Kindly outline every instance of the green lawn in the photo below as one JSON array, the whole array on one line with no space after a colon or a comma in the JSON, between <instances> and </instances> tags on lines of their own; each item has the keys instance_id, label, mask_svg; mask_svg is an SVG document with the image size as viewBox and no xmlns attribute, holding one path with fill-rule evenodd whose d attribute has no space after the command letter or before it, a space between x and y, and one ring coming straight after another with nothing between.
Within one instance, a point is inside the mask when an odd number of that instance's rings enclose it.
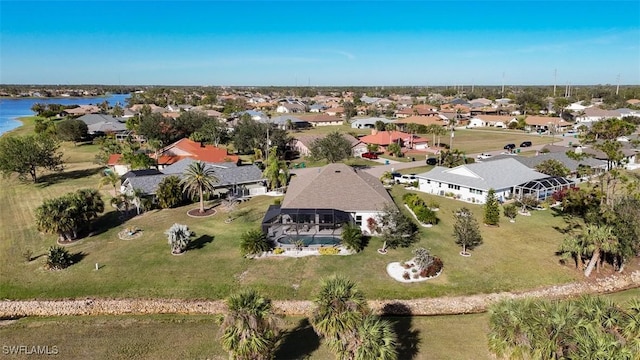
<instances>
[{"instance_id":1,"label":"green lawn","mask_svg":"<svg viewBox=\"0 0 640 360\"><path fill-rule=\"evenodd\" d=\"M368 298L407 298L470 294L512 290L522 290L544 285L563 283L580 278L580 274L570 267L560 266L554 254L563 236L552 228L564 223L550 211L540 211L529 217L519 217L514 225L502 219L500 228L481 227L485 242L468 258L461 257L452 237L453 210L466 205L480 218L482 207L437 197L442 206L438 214L441 222L433 228L420 230L420 241L412 248L391 250L387 255L380 255L375 251L383 244L375 237L363 252L352 256L320 256L301 258L277 258L250 260L240 257L239 238L244 231L257 228L267 208L275 199L271 197L258 197L239 206L234 223L225 224L226 214L220 213L205 219L190 218L185 213L196 204L173 209L151 211L122 223L113 209L109 208L96 225L97 233L67 247L80 261L64 271L51 272L43 269L44 255L49 247L55 244L55 235L38 233L33 222L34 209L44 200L80 188L98 186L100 167L92 163L95 149L93 145L64 144L65 157L68 161L62 174L45 176L40 184L21 183L14 178L0 179L0 274L0 297L12 299L86 297L164 297L220 299L241 287L254 287L275 299L309 299L317 289L320 278L336 273L341 273L360 283ZM385 272L388 262L407 260L416 246L426 247L444 260L445 270L442 276L426 283L402 284L394 281ZM171 256L164 232L175 222L187 224L196 234L196 248L181 256ZM117 232L132 224L144 230L142 237L131 241L118 240ZM405 190L398 185L391 190L394 197L400 199ZM38 258L27 263L22 255L28 249ZM105 203L109 203L109 187L103 187ZM431 195L419 194L427 200ZM101 270L94 270L97 262Z\"/></svg>"},{"instance_id":2,"label":"green lawn","mask_svg":"<svg viewBox=\"0 0 640 360\"><path fill-rule=\"evenodd\" d=\"M530 141L535 145L552 143L554 139L552 137L526 134L521 131L502 129L493 129L489 130L475 129L456 129L453 141L453 147L461 150L468 154L490 151L502 150L505 145L509 143L513 143L517 146L524 141ZM441 142L449 143L448 135ZM431 139L431 135L422 135L428 139ZM560 138L555 138L556 141L560 141Z\"/></svg>"},{"instance_id":3,"label":"green lawn","mask_svg":"<svg viewBox=\"0 0 640 360\"><path fill-rule=\"evenodd\" d=\"M151 316L89 316L85 317L23 318L11 323L0 324L0 346L23 345L57 346L60 358L71 359L226 359L227 355L220 345L218 338L220 316L182 315L155 315ZM489 328L489 313L481 314L420 317L386 317L392 323L399 338L399 359L473 360L492 359L487 346L487 335ZM276 353L276 359L327 359L335 357L324 344L320 342L304 317L284 317L280 327L287 331ZM640 296L640 289L634 289L607 296L619 303L624 303L632 298Z\"/></svg>"}]
</instances>

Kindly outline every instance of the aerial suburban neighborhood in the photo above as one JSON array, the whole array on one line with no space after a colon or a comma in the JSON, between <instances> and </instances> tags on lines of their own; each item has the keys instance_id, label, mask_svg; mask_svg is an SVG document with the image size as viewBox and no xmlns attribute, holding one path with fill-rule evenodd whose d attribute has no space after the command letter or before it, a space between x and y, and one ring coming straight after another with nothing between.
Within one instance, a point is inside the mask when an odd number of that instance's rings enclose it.
<instances>
[{"instance_id":1,"label":"aerial suburban neighborhood","mask_svg":"<svg viewBox=\"0 0 640 360\"><path fill-rule=\"evenodd\" d=\"M484 1L277 1L44 2L2 1L0 15L0 330L0 358L121 359L306 359L375 360L466 359L591 359L640 360L640 8L637 1L582 2Z\"/></svg>"}]
</instances>

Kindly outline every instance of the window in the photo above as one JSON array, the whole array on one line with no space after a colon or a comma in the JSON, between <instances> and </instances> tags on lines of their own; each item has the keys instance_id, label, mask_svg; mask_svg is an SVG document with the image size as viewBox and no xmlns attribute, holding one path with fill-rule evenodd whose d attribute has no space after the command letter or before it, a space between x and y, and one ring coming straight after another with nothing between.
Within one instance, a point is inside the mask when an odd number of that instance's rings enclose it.
<instances>
[{"instance_id":1,"label":"window","mask_svg":"<svg viewBox=\"0 0 640 360\"><path fill-rule=\"evenodd\" d=\"M471 188L470 187L469 192L473 194L482 195L483 191L481 190Z\"/></svg>"},{"instance_id":2,"label":"window","mask_svg":"<svg viewBox=\"0 0 640 360\"><path fill-rule=\"evenodd\" d=\"M361 215L356 215L355 220L355 221L358 226L362 226L362 217Z\"/></svg>"},{"instance_id":3,"label":"window","mask_svg":"<svg viewBox=\"0 0 640 360\"><path fill-rule=\"evenodd\" d=\"M448 187L449 189L460 190L460 186L458 185L448 184Z\"/></svg>"},{"instance_id":4,"label":"window","mask_svg":"<svg viewBox=\"0 0 640 360\"><path fill-rule=\"evenodd\" d=\"M426 181L427 184L430 184L431 182L428 178Z\"/></svg>"}]
</instances>

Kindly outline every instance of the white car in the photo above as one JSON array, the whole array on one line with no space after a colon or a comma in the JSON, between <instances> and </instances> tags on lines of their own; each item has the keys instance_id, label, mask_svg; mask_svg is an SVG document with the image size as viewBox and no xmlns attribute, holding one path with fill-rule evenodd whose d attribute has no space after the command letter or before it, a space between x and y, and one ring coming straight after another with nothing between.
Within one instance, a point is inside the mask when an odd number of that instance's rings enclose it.
<instances>
[{"instance_id":1,"label":"white car","mask_svg":"<svg viewBox=\"0 0 640 360\"><path fill-rule=\"evenodd\" d=\"M477 158L478 160L487 159L491 157L493 155L489 154L482 153L477 156Z\"/></svg>"},{"instance_id":2,"label":"white car","mask_svg":"<svg viewBox=\"0 0 640 360\"><path fill-rule=\"evenodd\" d=\"M417 179L415 176L415 174L406 174L396 178L396 182L399 184L408 184L417 181Z\"/></svg>"}]
</instances>

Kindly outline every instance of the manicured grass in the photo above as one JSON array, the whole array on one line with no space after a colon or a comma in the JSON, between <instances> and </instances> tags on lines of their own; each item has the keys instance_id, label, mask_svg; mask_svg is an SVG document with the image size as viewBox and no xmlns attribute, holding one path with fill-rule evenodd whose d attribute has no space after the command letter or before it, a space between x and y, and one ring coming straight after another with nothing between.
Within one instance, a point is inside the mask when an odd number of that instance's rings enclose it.
<instances>
[{"instance_id":1,"label":"manicured grass","mask_svg":"<svg viewBox=\"0 0 640 360\"><path fill-rule=\"evenodd\" d=\"M477 129L456 129L452 147L461 150L468 154L477 153L488 151L502 150L507 143L513 143L517 146L524 141L531 141L535 145L552 143L554 139L552 137L535 135L528 134L521 131L506 130L498 129L487 130ZM441 138L441 142L449 144L449 140L448 136ZM431 135L422 135L428 139L431 139ZM556 141L562 140L556 137Z\"/></svg>"},{"instance_id":2,"label":"manicured grass","mask_svg":"<svg viewBox=\"0 0 640 360\"><path fill-rule=\"evenodd\" d=\"M0 346L24 345L57 347L59 357L66 359L206 359L226 359L228 356L219 343L219 316L198 316L160 315L156 316L141 316L26 318L9 325L0 326ZM486 346L487 317L483 314L445 317L413 317L387 318L399 333L399 359L490 359ZM281 327L287 331L276 353L277 359L329 359L335 357L313 331L306 319L298 317L282 318ZM464 337L464 346L455 346L459 340L454 334ZM464 328L464 334L459 333Z\"/></svg>"},{"instance_id":3,"label":"manicured grass","mask_svg":"<svg viewBox=\"0 0 640 360\"><path fill-rule=\"evenodd\" d=\"M245 259L240 256L239 237L246 230L258 228L266 209L275 199L271 197L258 197L240 205L235 214L236 221L225 225L226 214L219 213L209 218L199 219L187 217L186 212L197 205L190 205L175 209L154 210L122 223L110 205L96 225L97 233L68 246L69 251L78 255L80 261L64 271L51 272L44 269L44 255L49 247L55 244L56 235L39 233L34 224L34 210L43 200L85 187L97 187L100 167L92 163L94 145L63 144L68 162L63 173L42 177L43 183L19 183L15 178L0 179L0 275L0 297L14 299L36 298L105 297L224 298L239 287L252 286L273 299L310 299L317 289L320 279L335 273L341 273L360 283L368 298L411 298L521 290L544 285L562 283L582 278L572 267L559 265L555 252L563 237L552 226L562 226L563 220L549 211L536 212L530 217L518 217L515 225L502 218L500 228L480 227L486 242L475 250L470 258L462 258L452 236L453 210L466 205L481 219L481 206L438 197L441 207L438 216L441 222L433 228L420 230L420 241L411 248L390 250L387 255L380 255L375 251L382 246L381 240L375 237L363 252L350 256L319 256L300 258ZM424 246L443 259L445 268L443 275L431 281L415 284L402 284L394 281L385 272L388 262L410 259L416 246ZM187 224L196 234L197 247L180 256L171 256L164 231L176 222ZM117 232L131 225L144 229L142 237L131 241L118 240ZM37 258L27 263L21 254L30 249ZM394 197L400 199L405 190L398 185L391 190ZM102 188L105 203L109 205L110 189ZM431 195L419 193L427 200ZM94 270L96 262L101 270Z\"/></svg>"},{"instance_id":4,"label":"manicured grass","mask_svg":"<svg viewBox=\"0 0 640 360\"><path fill-rule=\"evenodd\" d=\"M227 355L218 342L220 316L182 315L155 315L151 316L92 316L82 317L24 318L10 324L0 325L0 346L23 345L57 346L60 358L69 359L185 359L226 359ZM399 338L399 359L492 359L487 346L487 334L489 330L489 313L482 314L421 317L385 317L392 323ZM276 354L277 359L307 358L312 359L328 359L334 357L325 344L319 340L304 317L284 317L281 322L281 328L287 331ZM640 288L605 296L623 304L630 299L640 297Z\"/></svg>"}]
</instances>

